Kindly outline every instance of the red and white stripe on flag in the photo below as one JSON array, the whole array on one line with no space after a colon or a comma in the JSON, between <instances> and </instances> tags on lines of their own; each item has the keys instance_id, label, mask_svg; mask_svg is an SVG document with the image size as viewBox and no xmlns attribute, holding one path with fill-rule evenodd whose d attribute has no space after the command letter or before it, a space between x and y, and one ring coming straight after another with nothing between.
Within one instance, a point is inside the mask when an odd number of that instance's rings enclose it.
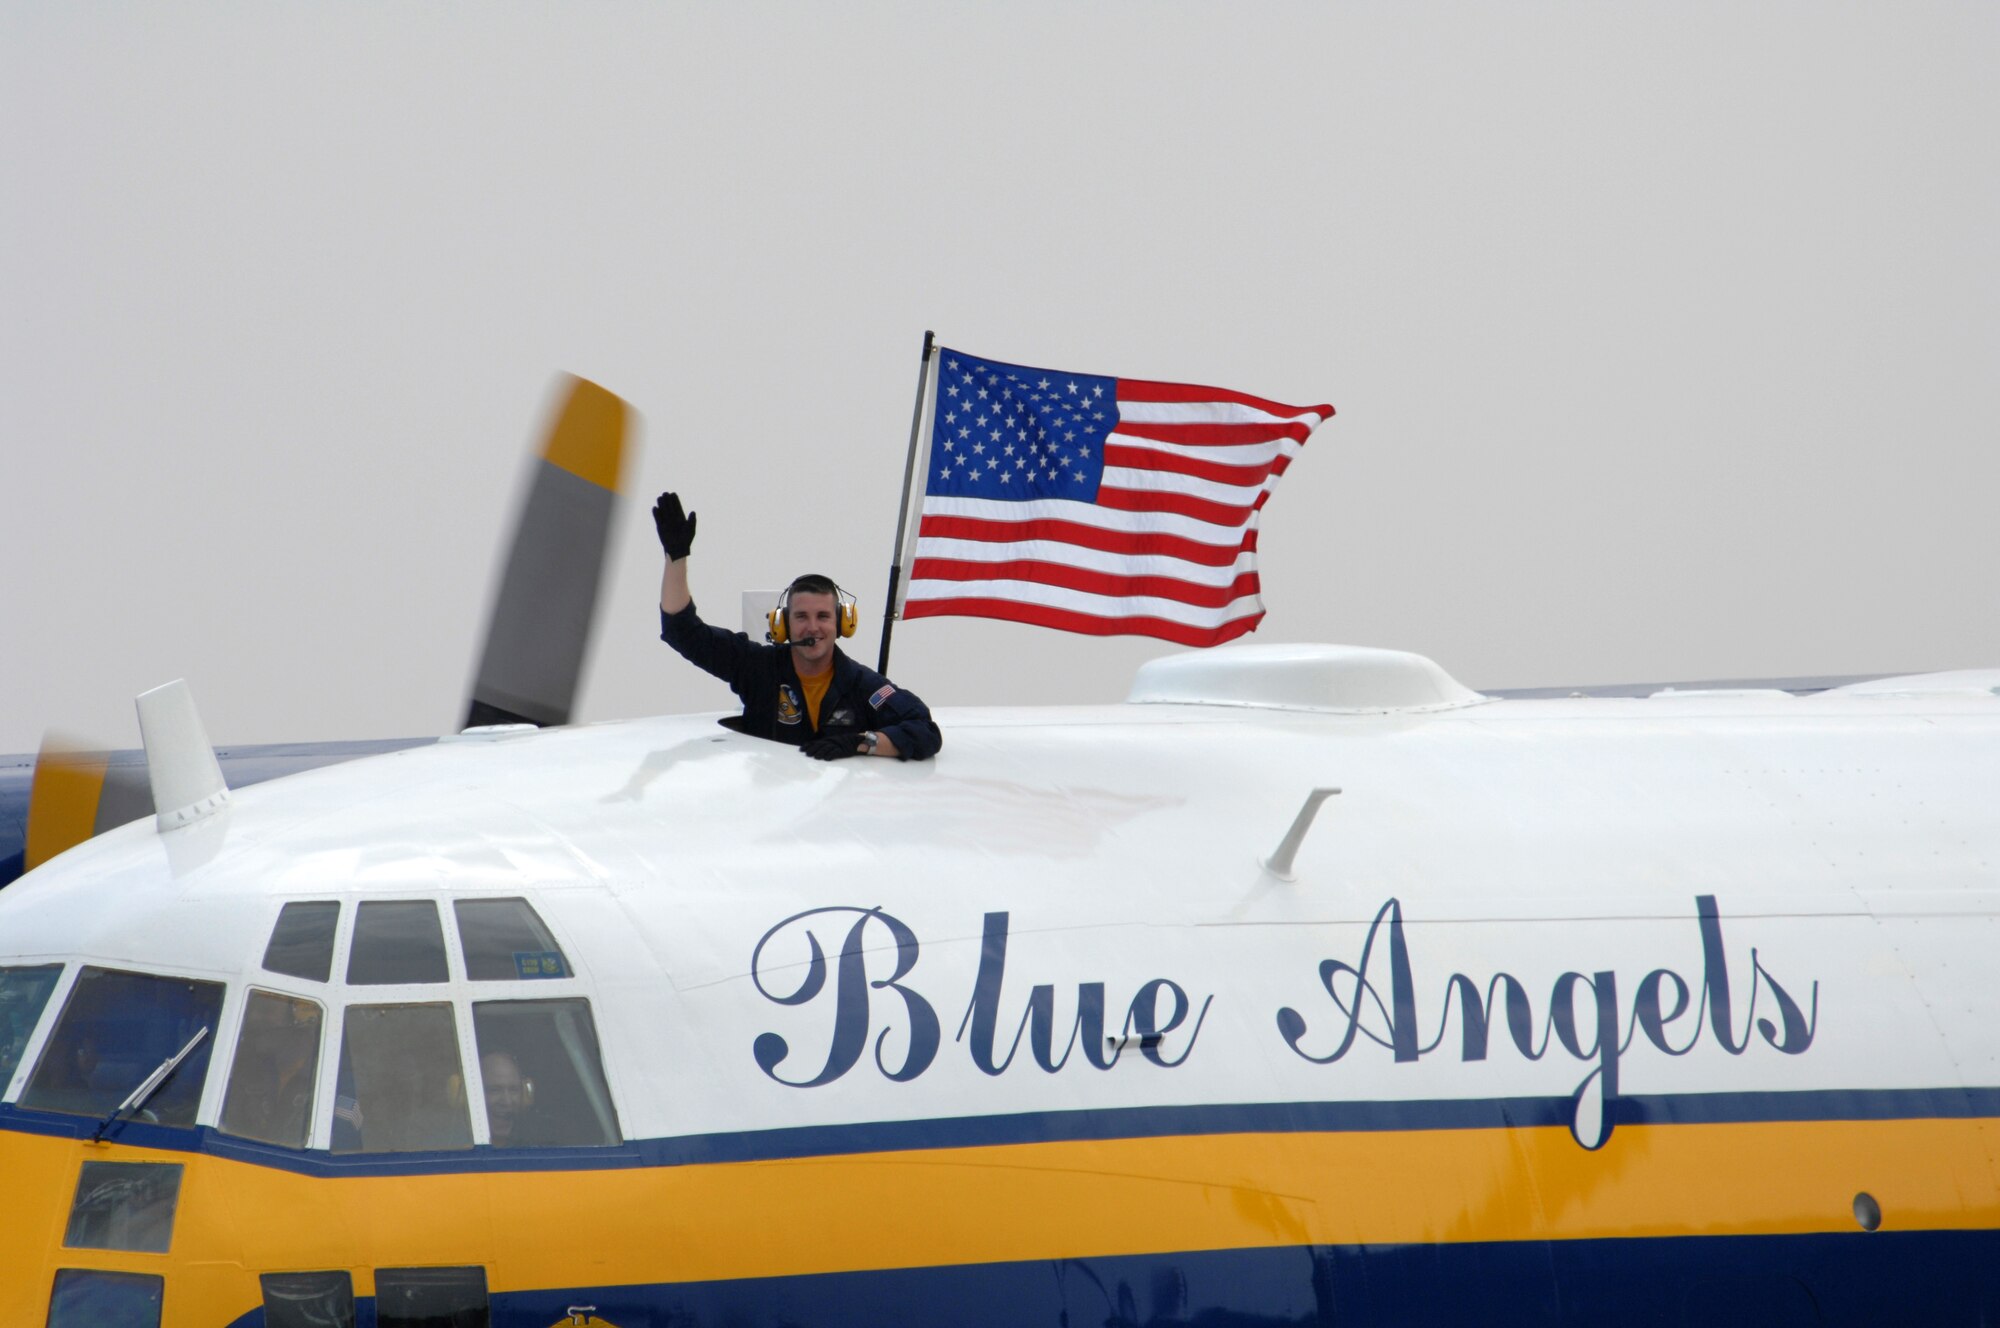
<instances>
[{"instance_id":1,"label":"red and white stripe on flag","mask_svg":"<svg viewBox=\"0 0 2000 1328\"><path fill-rule=\"evenodd\" d=\"M943 350L929 477L902 612L904 618L956 615L998 618L1093 635L1145 635L1198 647L1226 642L1253 630L1264 615L1256 563L1258 518L1277 481L1315 428L1335 413L1330 405L1294 406L1224 389L1140 380L1093 378L998 364ZM1115 385L1115 410L1078 407L1078 383L1087 402L1092 384Z\"/></svg>"}]
</instances>

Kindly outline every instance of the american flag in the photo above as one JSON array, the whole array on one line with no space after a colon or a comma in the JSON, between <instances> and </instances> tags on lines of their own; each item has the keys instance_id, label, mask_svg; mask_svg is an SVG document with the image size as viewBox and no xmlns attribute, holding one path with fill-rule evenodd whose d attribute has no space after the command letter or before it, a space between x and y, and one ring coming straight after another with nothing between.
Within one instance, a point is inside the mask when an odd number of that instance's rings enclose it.
<instances>
[{"instance_id":1,"label":"american flag","mask_svg":"<svg viewBox=\"0 0 2000 1328\"><path fill-rule=\"evenodd\" d=\"M992 361L941 348L928 471L902 617L957 615L1000 618L1095 635L1146 635L1195 646L1218 644L1252 631L1264 615L1255 560L1258 511L1313 429L1335 413L1330 405L1295 407L1224 389L1043 370Z\"/></svg>"}]
</instances>

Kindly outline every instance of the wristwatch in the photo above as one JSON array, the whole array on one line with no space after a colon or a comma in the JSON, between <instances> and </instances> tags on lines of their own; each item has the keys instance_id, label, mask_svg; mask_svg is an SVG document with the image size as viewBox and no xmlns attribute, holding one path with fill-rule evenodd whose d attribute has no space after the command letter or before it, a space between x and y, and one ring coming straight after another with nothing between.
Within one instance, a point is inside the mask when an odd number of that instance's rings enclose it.
<instances>
[{"instance_id":1,"label":"wristwatch","mask_svg":"<svg viewBox=\"0 0 2000 1328\"><path fill-rule=\"evenodd\" d=\"M861 736L861 741L864 745L865 754L873 755L877 748L879 740L878 735L872 731L866 731Z\"/></svg>"}]
</instances>

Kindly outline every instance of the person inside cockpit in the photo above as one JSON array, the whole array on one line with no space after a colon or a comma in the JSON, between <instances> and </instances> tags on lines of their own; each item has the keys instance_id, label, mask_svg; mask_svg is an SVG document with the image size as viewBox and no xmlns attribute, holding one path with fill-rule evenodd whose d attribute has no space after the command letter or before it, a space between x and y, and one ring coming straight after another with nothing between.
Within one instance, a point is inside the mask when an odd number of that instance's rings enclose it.
<instances>
[{"instance_id":1,"label":"person inside cockpit","mask_svg":"<svg viewBox=\"0 0 2000 1328\"><path fill-rule=\"evenodd\" d=\"M677 493L661 493L652 513L666 559L660 602L663 639L688 661L728 683L744 705L740 730L800 747L806 755L825 761L868 755L919 761L933 756L943 744L940 731L921 699L846 655L835 642L853 633L858 607L830 578L809 574L794 579L773 612L768 644L754 643L744 634L708 625L696 614L688 584L687 564L697 516L685 512Z\"/></svg>"},{"instance_id":2,"label":"person inside cockpit","mask_svg":"<svg viewBox=\"0 0 2000 1328\"><path fill-rule=\"evenodd\" d=\"M39 1100L35 1104L52 1110L94 1113L100 1109L98 1104L108 1091L100 1084L98 1072L102 1057L95 1031L85 1027L69 1046L56 1048L49 1058L47 1071L38 1071Z\"/></svg>"},{"instance_id":3,"label":"person inside cockpit","mask_svg":"<svg viewBox=\"0 0 2000 1328\"><path fill-rule=\"evenodd\" d=\"M481 1073L492 1146L499 1148L523 1146L537 1142L530 1127L533 1107L533 1084L524 1077L514 1056L504 1051L491 1051L481 1056Z\"/></svg>"}]
</instances>

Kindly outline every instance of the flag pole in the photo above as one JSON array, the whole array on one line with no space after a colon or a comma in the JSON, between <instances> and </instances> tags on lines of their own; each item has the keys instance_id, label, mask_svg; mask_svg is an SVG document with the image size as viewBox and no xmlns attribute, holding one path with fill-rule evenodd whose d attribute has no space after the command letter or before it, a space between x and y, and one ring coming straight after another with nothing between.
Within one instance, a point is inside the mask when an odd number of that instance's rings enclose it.
<instances>
[{"instance_id":1,"label":"flag pole","mask_svg":"<svg viewBox=\"0 0 2000 1328\"><path fill-rule=\"evenodd\" d=\"M919 442L923 431L924 406L934 342L934 331L926 329L924 337L901 499L897 521L895 543L884 606L877 672L887 673L893 627L897 615L896 602L902 568L905 532L908 516L912 483Z\"/></svg>"}]
</instances>

